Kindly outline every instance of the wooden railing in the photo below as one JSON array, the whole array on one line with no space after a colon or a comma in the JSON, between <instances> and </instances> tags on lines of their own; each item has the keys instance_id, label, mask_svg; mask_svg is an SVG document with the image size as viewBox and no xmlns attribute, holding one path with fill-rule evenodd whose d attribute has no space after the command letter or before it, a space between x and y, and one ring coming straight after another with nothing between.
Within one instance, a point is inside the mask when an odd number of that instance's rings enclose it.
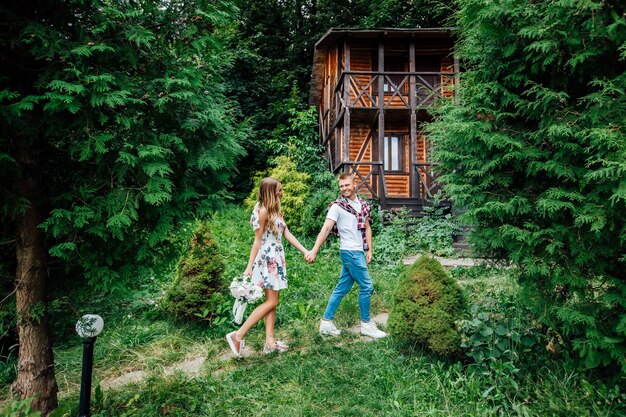
<instances>
[{"instance_id":1,"label":"wooden railing","mask_svg":"<svg viewBox=\"0 0 626 417\"><path fill-rule=\"evenodd\" d=\"M326 102L329 108L320 108L320 135L322 146L326 147L327 143L342 120L347 109L374 109L385 110L390 108L418 110L428 108L438 98L454 98L456 94L454 90L458 74L454 72L387 72L365 71L343 71L340 76L332 92ZM414 104L410 103L411 94L415 97Z\"/></svg>"},{"instance_id":2,"label":"wooden railing","mask_svg":"<svg viewBox=\"0 0 626 417\"><path fill-rule=\"evenodd\" d=\"M431 200L436 193L441 189L441 185L436 180L432 172L432 163L421 162L419 163L414 163L412 168L416 170L417 182L412 186L414 187L413 192L417 198L425 200Z\"/></svg>"},{"instance_id":3,"label":"wooden railing","mask_svg":"<svg viewBox=\"0 0 626 417\"><path fill-rule=\"evenodd\" d=\"M340 104L340 108L381 108L386 109L393 108L411 108L411 95L416 98L415 109L430 107L436 98L453 97L455 93L453 88L457 75L453 72L387 72L365 71L344 71L339 78L334 90L336 102ZM348 93L346 96L346 88L348 88ZM380 88L384 90L381 95Z\"/></svg>"}]
</instances>

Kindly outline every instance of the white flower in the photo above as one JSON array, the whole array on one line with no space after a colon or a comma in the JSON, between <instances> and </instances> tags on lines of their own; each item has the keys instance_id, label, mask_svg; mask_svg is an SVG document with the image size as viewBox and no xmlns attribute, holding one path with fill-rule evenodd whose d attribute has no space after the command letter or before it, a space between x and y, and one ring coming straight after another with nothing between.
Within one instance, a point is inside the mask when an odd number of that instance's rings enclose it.
<instances>
[{"instance_id":1,"label":"white flower","mask_svg":"<svg viewBox=\"0 0 626 417\"><path fill-rule=\"evenodd\" d=\"M255 301L261 298L263 294L263 289L259 286L251 283L247 277L236 277L231 283L229 287L232 296L238 300L244 301L248 302Z\"/></svg>"},{"instance_id":2,"label":"white flower","mask_svg":"<svg viewBox=\"0 0 626 417\"><path fill-rule=\"evenodd\" d=\"M260 286L256 285L253 285L253 291L252 289L251 299L250 297L249 301L254 301L260 299L263 295L263 290Z\"/></svg>"}]
</instances>

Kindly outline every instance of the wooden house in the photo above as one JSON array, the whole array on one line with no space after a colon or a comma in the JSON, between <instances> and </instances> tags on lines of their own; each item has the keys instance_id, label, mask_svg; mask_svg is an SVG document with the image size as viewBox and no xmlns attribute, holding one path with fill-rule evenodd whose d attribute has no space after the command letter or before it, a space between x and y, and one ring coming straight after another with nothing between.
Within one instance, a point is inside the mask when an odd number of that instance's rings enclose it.
<instances>
[{"instance_id":1,"label":"wooden house","mask_svg":"<svg viewBox=\"0 0 626 417\"><path fill-rule=\"evenodd\" d=\"M427 110L437 98L455 99L454 84L458 82L459 65L453 54L454 46L451 30L444 28L417 28L413 29L330 29L315 45L310 96L310 105L316 105L319 111L319 133L331 170L335 173L350 171L357 173L359 193L378 200L384 209L406 206L417 212L430 201L439 188L432 174L428 139L421 128L430 118Z\"/></svg>"}]
</instances>

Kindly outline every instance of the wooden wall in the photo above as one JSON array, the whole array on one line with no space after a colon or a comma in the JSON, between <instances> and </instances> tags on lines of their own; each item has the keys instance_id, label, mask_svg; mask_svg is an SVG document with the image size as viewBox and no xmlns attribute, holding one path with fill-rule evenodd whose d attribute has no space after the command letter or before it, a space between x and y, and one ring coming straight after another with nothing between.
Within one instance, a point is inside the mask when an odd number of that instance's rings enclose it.
<instances>
[{"instance_id":1,"label":"wooden wall","mask_svg":"<svg viewBox=\"0 0 626 417\"><path fill-rule=\"evenodd\" d=\"M350 71L372 71L372 49L370 43L354 43L350 45ZM357 107L374 107L376 103L372 103L370 99L367 95L362 95L359 100L360 101L355 102L358 93L372 81L372 75L360 74L353 77L359 82L355 85L353 84L350 90L350 101ZM371 87L367 89L370 96L372 93L372 89Z\"/></svg>"}]
</instances>

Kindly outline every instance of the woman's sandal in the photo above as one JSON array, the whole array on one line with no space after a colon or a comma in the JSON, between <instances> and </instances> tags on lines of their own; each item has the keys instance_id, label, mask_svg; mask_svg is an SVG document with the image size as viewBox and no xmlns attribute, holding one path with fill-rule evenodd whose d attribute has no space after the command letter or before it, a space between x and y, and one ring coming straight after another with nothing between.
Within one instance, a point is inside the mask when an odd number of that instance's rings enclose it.
<instances>
[{"instance_id":1,"label":"woman's sandal","mask_svg":"<svg viewBox=\"0 0 626 417\"><path fill-rule=\"evenodd\" d=\"M226 335L226 339L231 350L236 357L241 357L244 348L245 342L244 340L239 341L236 337L236 332L232 332ZM238 342L239 344L239 349L236 348L235 343Z\"/></svg>"},{"instance_id":2,"label":"woman's sandal","mask_svg":"<svg viewBox=\"0 0 626 417\"><path fill-rule=\"evenodd\" d=\"M263 351L264 354L270 354L276 351L281 352L285 352L289 349L288 345L283 342L284 341L277 340L275 343L275 347L271 348L267 343L264 344Z\"/></svg>"}]
</instances>

